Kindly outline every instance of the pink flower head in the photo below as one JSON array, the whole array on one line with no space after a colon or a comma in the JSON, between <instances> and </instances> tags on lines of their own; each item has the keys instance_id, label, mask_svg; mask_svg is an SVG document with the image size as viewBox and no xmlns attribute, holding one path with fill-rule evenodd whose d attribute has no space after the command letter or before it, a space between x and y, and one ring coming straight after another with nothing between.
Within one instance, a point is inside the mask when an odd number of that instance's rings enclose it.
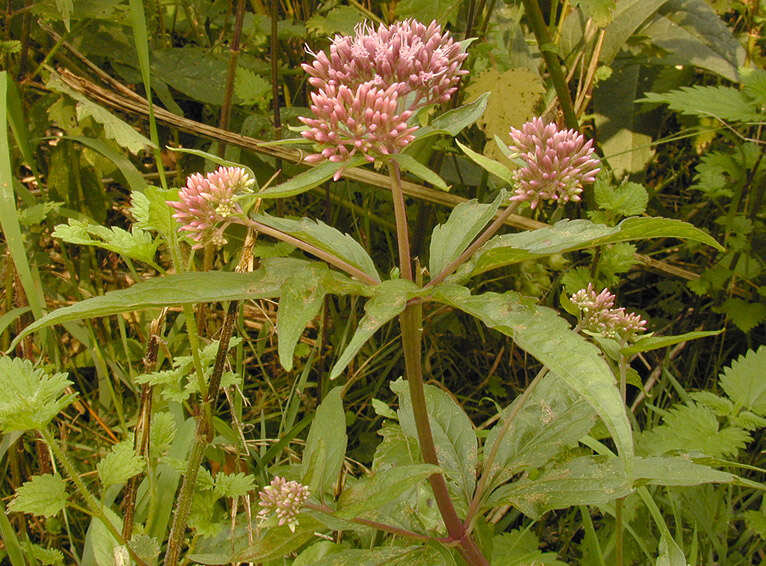
<instances>
[{"instance_id":1,"label":"pink flower head","mask_svg":"<svg viewBox=\"0 0 766 566\"><path fill-rule=\"evenodd\" d=\"M526 165L516 170L514 176L518 184L511 200L529 201L532 209L542 200L579 201L584 183L592 183L600 169L600 162L594 155L592 140L585 141L583 135L573 130L560 130L552 123L545 125L542 119L538 117L524 124L520 130L511 127L510 134L512 141L509 148L525 161Z\"/></svg>"},{"instance_id":2,"label":"pink flower head","mask_svg":"<svg viewBox=\"0 0 766 566\"><path fill-rule=\"evenodd\" d=\"M615 296L606 289L597 294L590 282L587 287L576 292L569 300L580 309L580 327L588 331L601 334L608 337L623 340L627 342L637 340L640 334L645 333L647 322L635 313L627 313L624 308L614 308Z\"/></svg>"},{"instance_id":3,"label":"pink flower head","mask_svg":"<svg viewBox=\"0 0 766 566\"><path fill-rule=\"evenodd\" d=\"M374 161L375 156L397 153L414 139L413 134L416 128L408 126L407 121L413 113L408 110L398 113L398 86L393 84L384 91L367 83L352 88L345 85L336 86L331 84L311 94L311 108L315 118L300 117L301 121L310 127L301 134L324 148L320 152L304 158L309 162L316 162L325 159L335 162L343 162L358 153L364 155L368 161ZM336 180L342 174L338 170Z\"/></svg>"},{"instance_id":4,"label":"pink flower head","mask_svg":"<svg viewBox=\"0 0 766 566\"><path fill-rule=\"evenodd\" d=\"M276 514L279 525L287 524L293 533L298 523L297 516L311 493L308 487L296 481L288 481L281 477L276 476L269 485L259 492L261 510L257 513L261 519L265 519L272 513Z\"/></svg>"},{"instance_id":5,"label":"pink flower head","mask_svg":"<svg viewBox=\"0 0 766 566\"><path fill-rule=\"evenodd\" d=\"M406 109L413 110L428 104L446 102L455 91L461 76L468 73L460 67L468 55L435 20L426 26L413 18L387 26L381 24L376 32L366 23L356 25L354 37L337 35L332 40L329 56L323 52L316 54L309 51L315 58L314 63L302 65L305 71L311 75L309 82L317 89L324 90L331 85L337 86L344 85L352 88L367 82L383 91L396 84L401 101L405 104Z\"/></svg>"},{"instance_id":6,"label":"pink flower head","mask_svg":"<svg viewBox=\"0 0 766 566\"><path fill-rule=\"evenodd\" d=\"M221 227L217 226L232 216L243 212L236 201L236 196L248 191L255 181L243 168L233 167L220 167L215 171L203 176L197 172L188 177L186 184L179 192L179 200L166 202L177 211L172 216L182 225L180 229L189 232L189 236L196 242L193 248L202 248L205 244L224 245L226 241L222 234L223 230L228 223Z\"/></svg>"}]
</instances>

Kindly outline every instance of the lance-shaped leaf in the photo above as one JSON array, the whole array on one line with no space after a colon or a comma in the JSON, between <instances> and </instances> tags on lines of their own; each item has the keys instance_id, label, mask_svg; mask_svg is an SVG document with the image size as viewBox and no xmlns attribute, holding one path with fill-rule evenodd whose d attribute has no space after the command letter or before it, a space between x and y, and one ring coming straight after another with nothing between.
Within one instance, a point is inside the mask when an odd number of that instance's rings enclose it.
<instances>
[{"instance_id":1,"label":"lance-shaped leaf","mask_svg":"<svg viewBox=\"0 0 766 566\"><path fill-rule=\"evenodd\" d=\"M260 268L251 273L210 272L175 274L151 279L134 285L126 289L109 292L102 296L94 297L54 311L25 328L12 344L11 349L27 334L49 326L69 321L86 319L151 308L162 308L170 305L203 303L280 297L287 279L300 277L324 281L334 295L353 294L366 295L370 294L369 286L354 281L342 274L329 270L326 264L293 258L269 258L264 260Z\"/></svg>"},{"instance_id":2,"label":"lance-shaped leaf","mask_svg":"<svg viewBox=\"0 0 766 566\"><path fill-rule=\"evenodd\" d=\"M442 178L435 172L408 154L401 153L399 154L394 154L390 157L395 160L400 165L402 169L411 173L422 180L442 190L449 190L448 186Z\"/></svg>"},{"instance_id":3,"label":"lance-shaped leaf","mask_svg":"<svg viewBox=\"0 0 766 566\"><path fill-rule=\"evenodd\" d=\"M685 333L681 335L661 336L650 336L639 339L635 343L620 350L621 353L629 356L637 353L649 351L674 345L683 342L713 336L720 334L723 330L715 331L696 331Z\"/></svg>"},{"instance_id":4,"label":"lance-shaped leaf","mask_svg":"<svg viewBox=\"0 0 766 566\"><path fill-rule=\"evenodd\" d=\"M684 457L637 457L632 461L631 472L633 480L642 484L674 486L691 486L709 483L736 483L737 477L733 474L714 469L707 466L695 463Z\"/></svg>"},{"instance_id":5,"label":"lance-shaped leaf","mask_svg":"<svg viewBox=\"0 0 766 566\"><path fill-rule=\"evenodd\" d=\"M439 388L426 385L425 390L426 404L439 463L448 480L454 487L454 491L461 496L467 507L473 495L475 485L478 445L476 434L469 418L464 411L449 394ZM391 388L399 397L399 420L403 432L411 438L418 438L412 405L407 382L400 379L391 384Z\"/></svg>"},{"instance_id":6,"label":"lance-shaped leaf","mask_svg":"<svg viewBox=\"0 0 766 566\"><path fill-rule=\"evenodd\" d=\"M384 324L403 312L408 300L421 293L420 289L412 282L404 279L386 280L375 288L366 287L372 294L371 298L365 305L365 314L360 321L355 333L331 371L330 379L337 378L372 335Z\"/></svg>"},{"instance_id":7,"label":"lance-shaped leaf","mask_svg":"<svg viewBox=\"0 0 766 566\"><path fill-rule=\"evenodd\" d=\"M331 253L362 271L374 279L379 280L380 278L372 259L362 245L351 236L340 231L320 221L307 218L295 219L280 218L268 215L256 215L251 218L256 221L300 239L321 249Z\"/></svg>"},{"instance_id":8,"label":"lance-shaped leaf","mask_svg":"<svg viewBox=\"0 0 766 566\"><path fill-rule=\"evenodd\" d=\"M319 313L325 296L331 290L322 285L321 281L294 278L287 281L284 289L280 298L277 319L277 326L278 350L280 362L285 370L290 371L293 366L293 354L298 341L304 329Z\"/></svg>"},{"instance_id":9,"label":"lance-shaped leaf","mask_svg":"<svg viewBox=\"0 0 766 566\"><path fill-rule=\"evenodd\" d=\"M311 495L321 499L324 495L333 493L334 487L339 478L347 446L346 420L341 397L342 387L338 385L326 395L317 409L307 439L302 461L302 483L309 486Z\"/></svg>"},{"instance_id":10,"label":"lance-shaped leaf","mask_svg":"<svg viewBox=\"0 0 766 566\"><path fill-rule=\"evenodd\" d=\"M464 153L473 161L487 171L510 185L514 184L513 172L503 164L491 158L487 157L472 150L468 147L456 140L457 144Z\"/></svg>"},{"instance_id":11,"label":"lance-shaped leaf","mask_svg":"<svg viewBox=\"0 0 766 566\"><path fill-rule=\"evenodd\" d=\"M319 165L297 175L288 181L267 189L258 193L258 197L267 199L272 198L283 198L298 195L311 189L334 177L339 170L359 166L368 162L363 156L355 156L349 160L339 163L326 161Z\"/></svg>"},{"instance_id":12,"label":"lance-shaped leaf","mask_svg":"<svg viewBox=\"0 0 766 566\"><path fill-rule=\"evenodd\" d=\"M433 292L432 299L450 305L479 319L488 326L512 338L516 344L536 358L585 399L603 420L614 439L620 453L623 457L630 458L633 453L632 433L623 402L617 389L614 376L596 347L571 329L568 323L552 309L539 306L515 293L488 293L472 296L467 288L453 285L441 285Z\"/></svg>"},{"instance_id":13,"label":"lance-shaped leaf","mask_svg":"<svg viewBox=\"0 0 766 566\"><path fill-rule=\"evenodd\" d=\"M472 200L458 204L452 211L447 221L434 228L431 239L429 257L429 269L432 276L436 276L465 250L493 217L500 205L508 195L502 190L493 203L489 204L482 204Z\"/></svg>"},{"instance_id":14,"label":"lance-shaped leaf","mask_svg":"<svg viewBox=\"0 0 766 566\"><path fill-rule=\"evenodd\" d=\"M433 120L430 125L419 129L415 134L416 139L420 139L435 134L445 134L455 137L465 128L476 122L485 112L490 95L490 92L485 92L470 103L448 111L442 114Z\"/></svg>"},{"instance_id":15,"label":"lance-shaped leaf","mask_svg":"<svg viewBox=\"0 0 766 566\"><path fill-rule=\"evenodd\" d=\"M676 238L697 241L723 251L722 247L710 235L688 223L674 219L633 217L624 220L614 227L593 223L585 219L559 221L554 225L536 230L498 236L490 240L477 254L469 266L460 273L468 272L472 276L500 267L550 255L579 250L612 243L651 238Z\"/></svg>"}]
</instances>

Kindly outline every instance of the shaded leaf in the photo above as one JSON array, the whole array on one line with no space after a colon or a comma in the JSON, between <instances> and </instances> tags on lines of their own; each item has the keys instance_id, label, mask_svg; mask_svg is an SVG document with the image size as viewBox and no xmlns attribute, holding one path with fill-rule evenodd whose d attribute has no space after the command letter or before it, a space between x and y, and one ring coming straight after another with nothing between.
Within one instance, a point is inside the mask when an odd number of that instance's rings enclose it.
<instances>
[{"instance_id":1,"label":"shaded leaf","mask_svg":"<svg viewBox=\"0 0 766 566\"><path fill-rule=\"evenodd\" d=\"M692 340L718 335L723 331L719 330L717 331L694 331L680 335L668 336L650 336L642 338L637 341L632 345L620 350L623 355L631 355L642 352L649 351L665 347Z\"/></svg>"},{"instance_id":2,"label":"shaded leaf","mask_svg":"<svg viewBox=\"0 0 766 566\"><path fill-rule=\"evenodd\" d=\"M539 549L540 541L533 531L526 529L514 529L514 530L496 535L492 538L492 566L566 566L566 563L559 561L556 554L551 552L544 553Z\"/></svg>"},{"instance_id":3,"label":"shaded leaf","mask_svg":"<svg viewBox=\"0 0 766 566\"><path fill-rule=\"evenodd\" d=\"M322 499L324 495L333 493L335 484L338 480L345 455L347 442L346 424L341 395L342 387L337 386L326 395L317 409L307 439L302 461L302 483L309 486L312 496Z\"/></svg>"},{"instance_id":4,"label":"shaded leaf","mask_svg":"<svg viewBox=\"0 0 766 566\"><path fill-rule=\"evenodd\" d=\"M741 407L746 407L758 415L766 416L766 346L762 346L756 351L750 350L744 355L733 361L730 366L725 368L719 378L721 386L730 398Z\"/></svg>"},{"instance_id":5,"label":"shaded leaf","mask_svg":"<svg viewBox=\"0 0 766 566\"><path fill-rule=\"evenodd\" d=\"M490 173L504 181L512 186L515 182L512 171L500 162L473 151L456 140L456 143L465 154L473 161Z\"/></svg>"},{"instance_id":6,"label":"shaded leaf","mask_svg":"<svg viewBox=\"0 0 766 566\"><path fill-rule=\"evenodd\" d=\"M695 85L690 87L685 87L665 93L646 93L645 97L636 102L661 103L668 104L669 109L688 115L712 117L725 121L743 122L763 120L764 115L755 111L752 101L741 91L732 87Z\"/></svg>"}]
</instances>

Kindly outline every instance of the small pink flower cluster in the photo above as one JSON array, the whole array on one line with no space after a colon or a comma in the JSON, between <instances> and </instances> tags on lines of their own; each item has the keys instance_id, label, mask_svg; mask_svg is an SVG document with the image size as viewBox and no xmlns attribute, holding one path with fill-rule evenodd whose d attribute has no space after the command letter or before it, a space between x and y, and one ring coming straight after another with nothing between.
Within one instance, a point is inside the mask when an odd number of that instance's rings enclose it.
<instances>
[{"instance_id":1,"label":"small pink flower cluster","mask_svg":"<svg viewBox=\"0 0 766 566\"><path fill-rule=\"evenodd\" d=\"M311 96L314 118L300 117L301 121L309 127L301 135L322 145L322 151L307 158L311 163L325 159L342 162L359 152L372 162L377 157L399 152L414 139L412 135L416 128L406 125L414 111L425 105L447 101L456 89L461 76L467 72L460 68L467 55L459 44L434 21L427 27L413 19L387 26L381 25L376 32L364 23L356 27L354 36L337 36L333 39L329 56L324 51L314 55L314 62L302 66L312 77L308 80L316 90Z\"/></svg>"},{"instance_id":2,"label":"small pink flower cluster","mask_svg":"<svg viewBox=\"0 0 766 566\"><path fill-rule=\"evenodd\" d=\"M627 313L624 308L614 308L615 298L606 288L597 294L590 282L587 287L576 292L570 299L580 310L580 327L588 331L602 334L607 337L621 339L627 342L637 340L640 334L645 332L647 322L635 313Z\"/></svg>"},{"instance_id":3,"label":"small pink flower cluster","mask_svg":"<svg viewBox=\"0 0 766 566\"><path fill-rule=\"evenodd\" d=\"M585 183L592 183L600 169L600 162L594 155L592 140L585 141L583 135L573 130L559 130L554 123L546 124L538 117L524 124L521 129L511 128L510 133L512 141L510 149L525 161L526 165L516 170L514 175L518 185L512 200L529 201L532 209L542 200L557 200L563 203L580 200L580 194Z\"/></svg>"},{"instance_id":4,"label":"small pink flower cluster","mask_svg":"<svg viewBox=\"0 0 766 566\"><path fill-rule=\"evenodd\" d=\"M278 525L287 525L293 533L298 523L297 516L311 493L308 487L296 481L288 481L281 477L276 476L269 485L259 492L260 504L262 508L258 514L259 518L264 519L274 512L278 519Z\"/></svg>"},{"instance_id":5,"label":"small pink flower cluster","mask_svg":"<svg viewBox=\"0 0 766 566\"><path fill-rule=\"evenodd\" d=\"M220 167L215 171L203 176L197 172L188 177L186 184L179 192L179 200L166 202L177 211L172 215L181 225L181 230L186 231L195 242L194 248L200 248L209 243L220 246L226 243L223 233L225 226L218 226L232 216L242 212L235 197L249 190L254 185L254 180L245 169L237 167Z\"/></svg>"}]
</instances>

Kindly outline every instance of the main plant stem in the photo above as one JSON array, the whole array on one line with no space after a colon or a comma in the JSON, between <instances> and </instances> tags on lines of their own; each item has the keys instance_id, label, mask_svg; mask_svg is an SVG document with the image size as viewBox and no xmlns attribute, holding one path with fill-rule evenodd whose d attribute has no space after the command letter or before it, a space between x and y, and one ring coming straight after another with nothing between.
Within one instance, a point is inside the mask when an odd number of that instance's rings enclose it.
<instances>
[{"instance_id":1,"label":"main plant stem","mask_svg":"<svg viewBox=\"0 0 766 566\"><path fill-rule=\"evenodd\" d=\"M399 317L405 361L405 369L420 449L425 463L439 465L427 410L424 388L421 359L422 349L422 305L417 303L408 305ZM463 557L470 566L489 566L489 563L468 533L464 524L458 516L448 491L443 473L436 473L428 478L438 507L451 541L456 542ZM414 281L412 267L404 197L401 186L401 176L398 164L392 160L389 165L392 193L396 224L401 277Z\"/></svg>"}]
</instances>

